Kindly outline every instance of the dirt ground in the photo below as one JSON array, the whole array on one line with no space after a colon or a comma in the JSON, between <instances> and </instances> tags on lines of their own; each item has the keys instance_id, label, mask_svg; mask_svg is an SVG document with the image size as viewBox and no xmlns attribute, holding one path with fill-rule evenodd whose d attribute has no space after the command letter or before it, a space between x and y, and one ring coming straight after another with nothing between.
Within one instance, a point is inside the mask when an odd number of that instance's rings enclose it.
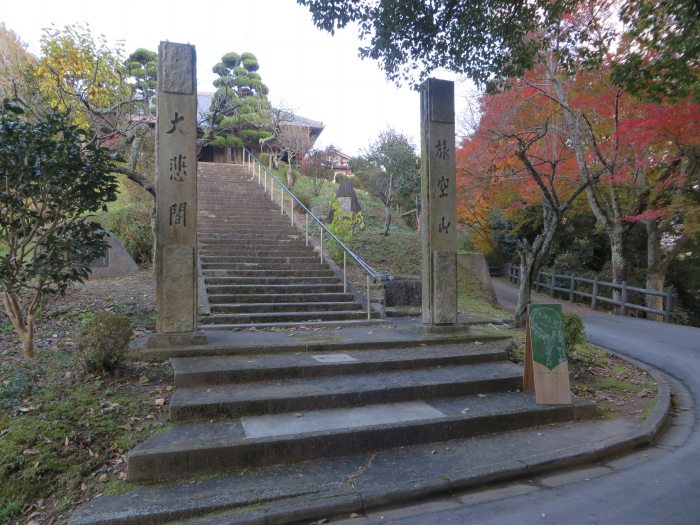
<instances>
[{"instance_id":1,"label":"dirt ground","mask_svg":"<svg viewBox=\"0 0 700 525\"><path fill-rule=\"evenodd\" d=\"M74 347L74 339L84 319L95 313L108 311L127 315L134 326L134 337L139 337L155 330L155 291L151 270L144 270L135 275L98 280L92 280L70 287L64 296L52 296L47 299L42 316L38 320L36 327L35 344L37 351L51 347L66 348ZM0 354L3 360L13 361L21 358L21 346L6 314L0 309Z\"/></svg>"}]
</instances>

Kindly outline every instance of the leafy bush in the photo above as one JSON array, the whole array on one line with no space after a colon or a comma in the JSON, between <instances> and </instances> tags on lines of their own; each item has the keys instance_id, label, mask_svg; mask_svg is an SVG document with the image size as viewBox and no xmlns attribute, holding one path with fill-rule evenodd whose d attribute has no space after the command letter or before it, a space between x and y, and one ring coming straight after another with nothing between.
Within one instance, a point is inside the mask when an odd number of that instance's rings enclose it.
<instances>
[{"instance_id":1,"label":"leafy bush","mask_svg":"<svg viewBox=\"0 0 700 525\"><path fill-rule=\"evenodd\" d=\"M153 239L153 233L151 225L151 203L146 201L132 202L119 206L111 206L108 211L99 218L100 223L120 240L134 260L140 266L149 265L152 261Z\"/></svg>"},{"instance_id":2,"label":"leafy bush","mask_svg":"<svg viewBox=\"0 0 700 525\"><path fill-rule=\"evenodd\" d=\"M337 237L346 244L350 241L355 231L359 229L364 229L365 226L362 212L357 213L349 212L343 209L337 199L333 199L330 203L333 211L333 218L330 224L328 224L328 229ZM342 257L342 249L335 242L331 242L330 252L334 258Z\"/></svg>"},{"instance_id":3,"label":"leafy bush","mask_svg":"<svg viewBox=\"0 0 700 525\"><path fill-rule=\"evenodd\" d=\"M126 316L112 313L98 313L87 321L78 338L75 357L78 368L83 372L100 374L114 372L124 360L133 331L130 321Z\"/></svg>"},{"instance_id":4,"label":"leafy bush","mask_svg":"<svg viewBox=\"0 0 700 525\"><path fill-rule=\"evenodd\" d=\"M311 210L313 203L312 205L313 198L307 190L302 189L294 193L299 200L307 209Z\"/></svg>"},{"instance_id":5,"label":"leafy bush","mask_svg":"<svg viewBox=\"0 0 700 525\"><path fill-rule=\"evenodd\" d=\"M572 313L564 313L564 332L566 348L568 352L572 352L577 346L585 341L583 320L576 314Z\"/></svg>"}]
</instances>

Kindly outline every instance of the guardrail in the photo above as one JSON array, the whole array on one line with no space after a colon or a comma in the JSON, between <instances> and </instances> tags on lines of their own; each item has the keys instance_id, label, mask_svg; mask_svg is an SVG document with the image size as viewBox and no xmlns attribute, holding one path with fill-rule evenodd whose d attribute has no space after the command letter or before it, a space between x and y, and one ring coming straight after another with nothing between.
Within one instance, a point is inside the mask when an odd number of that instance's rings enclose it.
<instances>
[{"instance_id":1,"label":"guardrail","mask_svg":"<svg viewBox=\"0 0 700 525\"><path fill-rule=\"evenodd\" d=\"M663 316L665 323L672 323L671 311L676 294L672 285L665 292L629 286L626 282L620 284L599 280L597 277L593 279L541 270L532 285L538 291L546 289L553 298L556 291L568 296L569 302L575 302L577 298L590 299L590 308L596 310L600 302L615 306L619 311L619 315L628 315L629 311L634 310ZM630 302L629 297L630 293L635 293L644 296L650 295L664 298L664 306L661 310ZM520 267L508 264L507 279L513 283L520 284ZM614 291L619 291L619 300L613 299ZM610 289L610 297L603 293L603 288Z\"/></svg>"},{"instance_id":2,"label":"guardrail","mask_svg":"<svg viewBox=\"0 0 700 525\"><path fill-rule=\"evenodd\" d=\"M296 205L305 215L305 240L307 247L309 243L309 221L318 225L320 233L320 260L324 260L324 237L328 237L330 241L334 241L342 249L343 257L343 290L347 293L347 267L348 257L358 265L366 275L367 318L371 320L370 280L376 283L390 279L390 274L376 271L349 248L315 215L285 186L246 148L243 148L243 163L254 177L257 171L258 184L264 187L265 192L270 194L271 201L275 202L275 184L278 188L280 212L282 214L288 213L293 227L295 225L294 210ZM288 197L289 206L287 211L285 200L285 193Z\"/></svg>"}]
</instances>

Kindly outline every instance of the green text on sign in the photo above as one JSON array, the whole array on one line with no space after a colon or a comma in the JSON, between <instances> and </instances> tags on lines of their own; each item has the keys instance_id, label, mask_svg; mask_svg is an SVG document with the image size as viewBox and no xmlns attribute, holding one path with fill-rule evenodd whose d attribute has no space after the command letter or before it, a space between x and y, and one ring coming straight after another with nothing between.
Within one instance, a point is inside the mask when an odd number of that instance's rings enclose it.
<instances>
[{"instance_id":1,"label":"green text on sign","mask_svg":"<svg viewBox=\"0 0 700 525\"><path fill-rule=\"evenodd\" d=\"M532 304L528 306L529 326L533 356L533 361L542 365L552 370L560 364L567 361L564 333L564 326L561 304Z\"/></svg>"}]
</instances>

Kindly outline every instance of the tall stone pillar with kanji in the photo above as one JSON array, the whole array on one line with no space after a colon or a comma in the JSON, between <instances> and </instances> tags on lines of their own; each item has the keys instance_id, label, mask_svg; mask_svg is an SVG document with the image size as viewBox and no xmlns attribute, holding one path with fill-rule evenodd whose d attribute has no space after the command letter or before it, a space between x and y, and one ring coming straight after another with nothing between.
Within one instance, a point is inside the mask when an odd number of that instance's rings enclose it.
<instances>
[{"instance_id":1,"label":"tall stone pillar with kanji","mask_svg":"<svg viewBox=\"0 0 700 525\"><path fill-rule=\"evenodd\" d=\"M457 323L456 197L455 178L455 131L454 82L430 78L421 85L421 181L422 213L421 222L422 244L422 320L425 325L448 325Z\"/></svg>"},{"instance_id":2,"label":"tall stone pillar with kanji","mask_svg":"<svg viewBox=\"0 0 700 525\"><path fill-rule=\"evenodd\" d=\"M193 333L197 328L197 230L196 141L197 137L196 116L196 56L194 46L161 41L159 48L159 64L158 68L156 164L157 178L156 251L155 263L157 306L157 332L162 335Z\"/></svg>"}]
</instances>

